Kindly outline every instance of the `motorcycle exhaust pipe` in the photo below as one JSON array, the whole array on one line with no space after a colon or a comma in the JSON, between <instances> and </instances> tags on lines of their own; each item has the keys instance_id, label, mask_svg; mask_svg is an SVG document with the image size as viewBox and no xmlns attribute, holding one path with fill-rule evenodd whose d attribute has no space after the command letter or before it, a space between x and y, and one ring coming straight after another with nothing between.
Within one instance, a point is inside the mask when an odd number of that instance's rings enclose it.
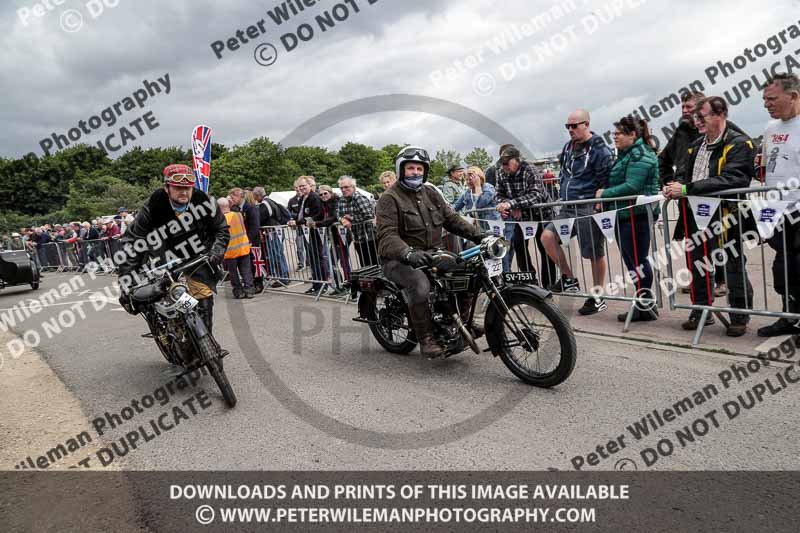
<instances>
[{"instance_id":1,"label":"motorcycle exhaust pipe","mask_svg":"<svg viewBox=\"0 0 800 533\"><path fill-rule=\"evenodd\" d=\"M467 342L472 350L477 354L481 353L479 348L475 340L470 333L463 322L458 314L454 313L453 312L452 317L453 321L455 322Z\"/></svg>"}]
</instances>

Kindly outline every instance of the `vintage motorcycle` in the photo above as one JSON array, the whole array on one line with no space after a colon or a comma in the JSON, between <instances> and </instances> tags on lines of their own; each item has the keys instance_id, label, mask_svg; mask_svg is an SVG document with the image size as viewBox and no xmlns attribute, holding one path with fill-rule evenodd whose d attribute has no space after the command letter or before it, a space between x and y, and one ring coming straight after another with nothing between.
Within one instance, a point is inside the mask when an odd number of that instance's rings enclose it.
<instances>
[{"instance_id":1,"label":"vintage motorcycle","mask_svg":"<svg viewBox=\"0 0 800 533\"><path fill-rule=\"evenodd\" d=\"M181 273L189 272L207 262L209 256L205 255L181 265L182 260L177 259L155 268L145 269L142 282L130 289L129 294L131 305L141 312L151 332L142 336L153 339L161 352L168 362L185 368L180 376L188 374L205 365L219 388L228 407L234 407L238 401L223 368L222 358L229 353L222 349L206 326L197 310L198 300L190 295L186 284L181 281Z\"/></svg>"},{"instance_id":2,"label":"vintage motorcycle","mask_svg":"<svg viewBox=\"0 0 800 533\"><path fill-rule=\"evenodd\" d=\"M432 311L434 336L446 350L445 357L462 352L468 346L476 353L482 353L461 317L466 315L471 323L479 306L479 295L486 294L484 322L488 351L500 358L513 374L526 383L540 387L552 387L565 381L574 369L576 358L576 341L568 320L554 303L549 292L533 284L534 274L526 272L502 273L502 259L509 250L509 243L500 237L489 236L479 245L466 250L457 255L446 251L435 252L432 267L423 267L431 282L430 304ZM410 324L404 291L385 277L380 266L371 266L352 272L350 290L354 299L358 296L359 315L354 321L368 324L373 336L388 352L407 355L418 343ZM458 304L460 295L465 293L472 295L469 315L462 314Z\"/></svg>"}]
</instances>

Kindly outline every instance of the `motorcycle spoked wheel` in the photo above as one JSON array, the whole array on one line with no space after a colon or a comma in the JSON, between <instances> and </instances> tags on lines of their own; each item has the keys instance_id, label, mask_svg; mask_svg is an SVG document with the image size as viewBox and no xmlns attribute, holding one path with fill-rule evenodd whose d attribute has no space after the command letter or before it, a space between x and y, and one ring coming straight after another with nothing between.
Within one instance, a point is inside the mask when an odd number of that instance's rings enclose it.
<instances>
[{"instance_id":1,"label":"motorcycle spoked wheel","mask_svg":"<svg viewBox=\"0 0 800 533\"><path fill-rule=\"evenodd\" d=\"M394 292L384 289L375 294L362 293L362 297L367 298L363 316L380 324L370 323L369 328L375 338L382 347L393 354L408 355L417 345L416 338L411 327L406 306Z\"/></svg>"},{"instance_id":2,"label":"motorcycle spoked wheel","mask_svg":"<svg viewBox=\"0 0 800 533\"><path fill-rule=\"evenodd\" d=\"M513 294L506 299L507 312L498 309L496 318L493 325L495 338L500 340L500 345L493 347L493 352L498 355L511 372L525 383L535 386L546 388L560 384L569 377L575 367L577 350L574 334L568 321L559 308L550 300L544 300L525 294Z\"/></svg>"},{"instance_id":3,"label":"motorcycle spoked wheel","mask_svg":"<svg viewBox=\"0 0 800 533\"><path fill-rule=\"evenodd\" d=\"M219 388L226 404L229 408L233 408L237 403L237 399L231 385L223 368L222 361L218 356L218 350L215 343L211 338L209 334L197 340L197 344L202 360L205 361L209 372Z\"/></svg>"}]
</instances>

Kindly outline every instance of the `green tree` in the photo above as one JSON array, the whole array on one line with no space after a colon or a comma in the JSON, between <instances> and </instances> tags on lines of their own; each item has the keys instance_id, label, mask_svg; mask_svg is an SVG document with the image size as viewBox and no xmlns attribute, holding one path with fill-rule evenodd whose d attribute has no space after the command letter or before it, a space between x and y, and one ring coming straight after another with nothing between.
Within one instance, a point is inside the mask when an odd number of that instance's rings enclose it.
<instances>
[{"instance_id":1,"label":"green tree","mask_svg":"<svg viewBox=\"0 0 800 533\"><path fill-rule=\"evenodd\" d=\"M113 162L110 173L128 183L142 186L149 183L154 178L160 178L165 167L171 164L185 164L192 167L191 155L188 150L176 147L143 149L140 147L134 147Z\"/></svg>"},{"instance_id":2,"label":"green tree","mask_svg":"<svg viewBox=\"0 0 800 533\"><path fill-rule=\"evenodd\" d=\"M135 209L142 205L151 193L150 184L141 186L128 183L116 177L97 171L88 175L80 173L72 184L63 214L67 218L71 220L89 220L96 217L116 214L119 207L125 206L131 209Z\"/></svg>"},{"instance_id":3,"label":"green tree","mask_svg":"<svg viewBox=\"0 0 800 533\"><path fill-rule=\"evenodd\" d=\"M487 168L492 162L492 158L486 149L479 147L475 147L470 153L465 156L465 161L468 165L477 167L483 169Z\"/></svg>"},{"instance_id":4,"label":"green tree","mask_svg":"<svg viewBox=\"0 0 800 533\"><path fill-rule=\"evenodd\" d=\"M340 176L347 173L348 169L346 165L337 154L320 147L295 146L286 149L284 153L287 162L295 163L290 167L299 169L295 176L304 175L310 175L315 177L318 184L323 184L334 185Z\"/></svg>"},{"instance_id":5,"label":"green tree","mask_svg":"<svg viewBox=\"0 0 800 533\"><path fill-rule=\"evenodd\" d=\"M216 161L212 159L211 169L210 190L214 196L225 196L232 187L247 187L262 186L271 187L276 183L282 183L291 179L285 169L283 151L280 146L267 138L261 137L252 140L243 146L235 146L223 154Z\"/></svg>"},{"instance_id":6,"label":"green tree","mask_svg":"<svg viewBox=\"0 0 800 533\"><path fill-rule=\"evenodd\" d=\"M347 173L357 179L360 186L365 188L370 185L377 183L377 177L381 162L379 151L365 145L356 143L348 142L339 151L338 156L342 160L346 167Z\"/></svg>"}]
</instances>

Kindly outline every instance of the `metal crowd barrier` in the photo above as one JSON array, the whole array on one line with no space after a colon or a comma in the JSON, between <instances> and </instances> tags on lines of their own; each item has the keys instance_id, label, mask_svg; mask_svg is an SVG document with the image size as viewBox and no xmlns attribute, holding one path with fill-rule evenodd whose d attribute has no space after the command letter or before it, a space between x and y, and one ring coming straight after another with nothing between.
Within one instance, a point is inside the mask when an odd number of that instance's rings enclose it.
<instances>
[{"instance_id":1,"label":"metal crowd barrier","mask_svg":"<svg viewBox=\"0 0 800 533\"><path fill-rule=\"evenodd\" d=\"M622 332L628 332L636 308L646 313L657 307L664 307L660 290L662 271L657 261L648 262L648 258L656 256L658 245L655 228L657 216L654 211L655 203L636 204L639 195L611 198L595 198L572 201L559 201L540 204L511 213L507 219L481 221L481 213L492 209L473 210L467 214L483 227L487 223L496 235L504 235L512 244L512 251L504 261L504 271L535 271L540 286L549 290L559 281L567 268L578 281L580 289L560 292L561 296L586 299L596 297L629 303ZM644 225L651 240L647 250L638 249L635 236ZM620 223L614 210L609 210L609 204L614 204L615 210L629 211L628 222ZM542 237L550 224L554 226L550 237L551 249L549 255ZM650 266L652 280L649 287L642 287L646 261ZM608 240L613 240L620 250L618 263L609 259L613 256ZM622 254L628 255L634 269L628 269ZM602 279L594 279L595 272L602 275ZM625 251L618 245L625 242ZM535 246L531 247L529 240L534 240ZM555 262L550 255L558 255Z\"/></svg>"},{"instance_id":2,"label":"metal crowd barrier","mask_svg":"<svg viewBox=\"0 0 800 533\"><path fill-rule=\"evenodd\" d=\"M350 278L350 271L379 262L374 230L374 223L370 222L354 225L349 229L337 224L329 227L287 226L261 227L261 246L258 252L257 271L264 270L264 279L287 286L291 283L310 283L312 291L317 299L322 295L324 289L331 289L333 296L349 297L349 293L345 289L345 284Z\"/></svg>"},{"instance_id":3,"label":"metal crowd barrier","mask_svg":"<svg viewBox=\"0 0 800 533\"><path fill-rule=\"evenodd\" d=\"M694 203L698 210L703 209L709 217L719 218L718 235L702 236L697 232L692 236L697 252L686 254L684 269L699 274L702 279L692 283L692 304L681 304L676 301L675 291L670 291L670 309L684 309L702 312L692 343L699 344L709 314L715 314L726 327L730 323L721 313L727 313L741 317L762 316L800 320L800 312L792 312L788 296L791 291L790 272L796 277L797 264L790 265L791 253L784 253L781 261L773 265L773 272L779 269L783 274L780 279L773 279L775 285L783 284L782 311L770 310L767 274L767 244L774 249L787 250L787 233L784 229L787 219L783 218L780 226L775 227L779 217L776 203L767 199L767 193L775 190L782 201L785 188L759 186L730 190L705 197L718 200L720 205ZM760 286L754 289L747 269L747 250L757 249L762 271ZM687 218L692 207L688 200L683 198L673 203L683 215L682 223L684 234L688 233ZM722 280L727 288L728 305L714 305L714 288ZM673 280L676 275L671 246L665 248L667 258L667 277ZM759 232L758 224L772 224L773 236L766 240ZM664 215L664 240L669 239L671 223L676 221ZM754 200L766 207L753 212ZM794 212L791 219L800 219L800 214ZM791 248L800 249L793 241ZM795 310L800 311L800 304Z\"/></svg>"},{"instance_id":4,"label":"metal crowd barrier","mask_svg":"<svg viewBox=\"0 0 800 533\"><path fill-rule=\"evenodd\" d=\"M112 259L115 252L119 250L119 239L100 239L98 240L80 240L73 243L59 242L48 243L37 247L36 254L42 272L82 272L88 264L94 262L102 266L97 274L110 274L116 271Z\"/></svg>"}]
</instances>

